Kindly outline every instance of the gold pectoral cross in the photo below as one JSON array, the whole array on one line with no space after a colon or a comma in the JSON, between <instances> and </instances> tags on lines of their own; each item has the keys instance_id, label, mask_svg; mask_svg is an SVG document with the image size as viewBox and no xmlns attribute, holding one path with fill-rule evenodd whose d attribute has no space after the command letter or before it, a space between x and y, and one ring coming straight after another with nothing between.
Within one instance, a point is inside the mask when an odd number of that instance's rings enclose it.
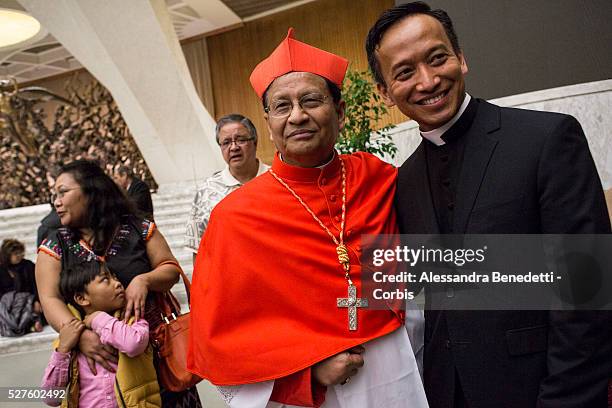
<instances>
[{"instance_id":1,"label":"gold pectoral cross","mask_svg":"<svg viewBox=\"0 0 612 408\"><path fill-rule=\"evenodd\" d=\"M349 284L348 287L348 298L337 298L337 307L344 307L348 308L348 326L350 331L354 331L357 330L358 323L357 316L357 308L363 308L368 307L368 300L365 298L357 298L357 289L355 285Z\"/></svg>"}]
</instances>

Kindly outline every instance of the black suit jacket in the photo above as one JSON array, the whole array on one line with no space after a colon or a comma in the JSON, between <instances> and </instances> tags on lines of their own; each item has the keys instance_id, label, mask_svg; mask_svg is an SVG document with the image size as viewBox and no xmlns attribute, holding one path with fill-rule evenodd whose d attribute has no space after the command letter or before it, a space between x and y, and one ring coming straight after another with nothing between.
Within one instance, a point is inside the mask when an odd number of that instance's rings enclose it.
<instances>
[{"instance_id":1,"label":"black suit jacket","mask_svg":"<svg viewBox=\"0 0 612 408\"><path fill-rule=\"evenodd\" d=\"M51 211L42 219L37 231L37 247L39 247L43 240L48 237L52 235L57 229L61 227L61 221L57 213L53 207L52 207Z\"/></svg>"},{"instance_id":2,"label":"black suit jacket","mask_svg":"<svg viewBox=\"0 0 612 408\"><path fill-rule=\"evenodd\" d=\"M469 408L494 407L605 407L607 379L611 377L612 342L610 336L612 320L607 312L487 311L426 311L424 378L427 395L431 408L449 408L453 406L455 378L459 379ZM502 108L477 99L478 108L474 121L466 134L464 158L456 189L453 234L610 233L610 225L601 184L582 129L573 117L561 114ZM400 228L403 234L434 234L439 232L429 185L423 142L399 169L396 203Z\"/></svg>"},{"instance_id":3,"label":"black suit jacket","mask_svg":"<svg viewBox=\"0 0 612 408\"><path fill-rule=\"evenodd\" d=\"M146 183L138 179L133 178L131 183L127 191L127 195L132 201L135 205L137 210L141 213L141 215L148 219L153 220L153 207L152 200L149 187Z\"/></svg>"}]
</instances>

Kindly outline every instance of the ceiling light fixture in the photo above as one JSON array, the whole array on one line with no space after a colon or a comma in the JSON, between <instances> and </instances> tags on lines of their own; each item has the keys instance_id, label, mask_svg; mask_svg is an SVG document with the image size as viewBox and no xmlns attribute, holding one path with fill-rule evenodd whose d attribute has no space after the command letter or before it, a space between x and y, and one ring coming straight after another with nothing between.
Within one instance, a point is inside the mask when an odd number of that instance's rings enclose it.
<instances>
[{"instance_id":1,"label":"ceiling light fixture","mask_svg":"<svg viewBox=\"0 0 612 408\"><path fill-rule=\"evenodd\" d=\"M39 39L40 36L45 34L41 27L41 25L36 19L25 12L17 10L0 8L0 50L5 50L32 41L32 39Z\"/></svg>"}]
</instances>

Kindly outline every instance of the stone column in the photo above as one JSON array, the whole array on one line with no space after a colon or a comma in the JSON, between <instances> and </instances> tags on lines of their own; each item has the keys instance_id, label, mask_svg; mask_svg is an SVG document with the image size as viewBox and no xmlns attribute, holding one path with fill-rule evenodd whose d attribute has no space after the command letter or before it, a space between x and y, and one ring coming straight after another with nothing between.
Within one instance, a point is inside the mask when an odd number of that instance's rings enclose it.
<instances>
[{"instance_id":1,"label":"stone column","mask_svg":"<svg viewBox=\"0 0 612 408\"><path fill-rule=\"evenodd\" d=\"M117 103L151 171L159 184L165 184L204 178L223 166L222 158L214 136L214 120L201 103L194 87L179 43L163 0L52 0L19 0L22 5L92 74L110 91Z\"/></svg>"}]
</instances>

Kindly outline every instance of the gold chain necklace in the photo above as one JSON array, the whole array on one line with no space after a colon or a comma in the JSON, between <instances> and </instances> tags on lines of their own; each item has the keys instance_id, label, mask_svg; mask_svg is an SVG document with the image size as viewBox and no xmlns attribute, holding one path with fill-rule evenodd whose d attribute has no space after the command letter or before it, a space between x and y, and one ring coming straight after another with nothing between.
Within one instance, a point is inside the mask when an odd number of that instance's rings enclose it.
<instances>
[{"instance_id":1,"label":"gold chain necklace","mask_svg":"<svg viewBox=\"0 0 612 408\"><path fill-rule=\"evenodd\" d=\"M337 298L337 307L346 307L348 312L349 325L349 330L353 331L357 329L357 308L368 307L368 300L364 298L357 298L357 290L350 277L350 260L346 246L344 244L344 234L346 215L346 170L343 160L339 158L341 164L342 176L342 207L340 232L338 238L327 228L314 212L290 186L270 168L269 171L272 176L293 195L304 208L331 238L336 246L336 251L340 265L342 265L348 285L348 298Z\"/></svg>"}]
</instances>

